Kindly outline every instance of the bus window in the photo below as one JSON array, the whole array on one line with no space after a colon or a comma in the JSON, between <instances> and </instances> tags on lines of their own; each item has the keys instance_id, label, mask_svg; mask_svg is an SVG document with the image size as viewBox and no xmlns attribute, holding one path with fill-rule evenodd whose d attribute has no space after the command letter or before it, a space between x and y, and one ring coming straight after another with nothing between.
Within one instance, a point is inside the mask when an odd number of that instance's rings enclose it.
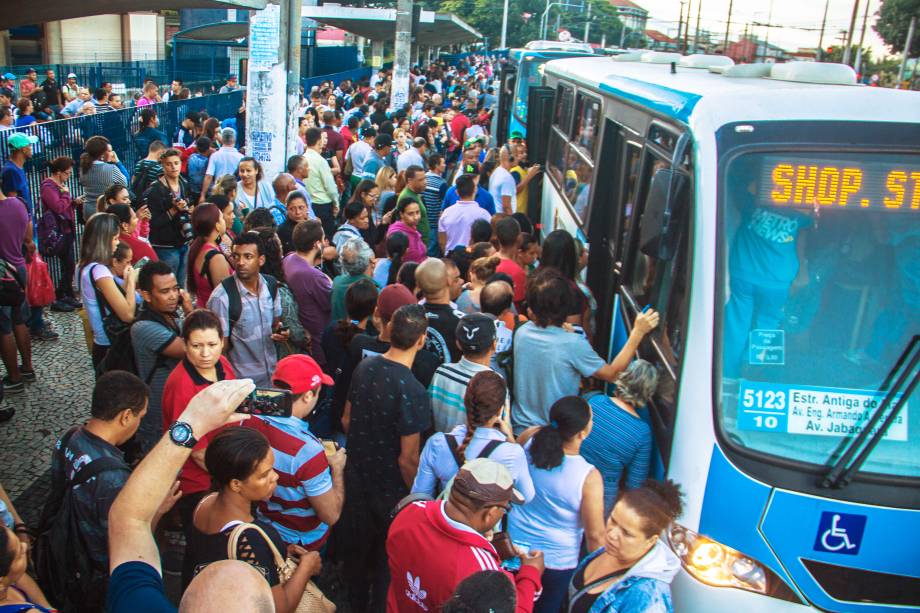
<instances>
[{"instance_id":1,"label":"bus window","mask_svg":"<svg viewBox=\"0 0 920 613\"><path fill-rule=\"evenodd\" d=\"M657 310L661 317L658 329L645 338L640 348L641 357L651 362L658 368L660 375L659 387L651 402L654 428L658 445L666 465L670 451L670 439L674 424L681 356L685 340L687 318L689 309L690 239L689 232L684 232L679 239L677 252L671 261L663 261L638 251L638 238L644 219L644 202L631 229L630 249L634 249L624 284L637 308L641 310L647 305ZM644 164L646 168L638 194L645 199L654 173L669 166L667 162L649 153ZM691 207L687 206L681 208L687 216ZM687 228L686 217L683 226Z\"/></svg>"},{"instance_id":2,"label":"bus window","mask_svg":"<svg viewBox=\"0 0 920 613\"><path fill-rule=\"evenodd\" d=\"M623 178L621 182L621 200L623 204L620 225L621 230L616 245L618 259L622 261L629 229L629 225L634 207L640 181L642 147L639 143L630 142L626 144L626 152L624 157ZM615 236L615 226L611 226L610 236ZM611 224L616 224L616 219L613 215Z\"/></svg>"},{"instance_id":3,"label":"bus window","mask_svg":"<svg viewBox=\"0 0 920 613\"><path fill-rule=\"evenodd\" d=\"M574 95L574 90L570 87L560 85L557 90L556 99L556 112L554 120L554 124L561 129L563 133L568 134L571 118Z\"/></svg>"},{"instance_id":4,"label":"bus window","mask_svg":"<svg viewBox=\"0 0 920 613\"><path fill-rule=\"evenodd\" d=\"M555 129L551 129L550 132L547 156L548 168L549 174L554 180L557 186L563 191L564 185L565 151L567 144L563 136Z\"/></svg>"},{"instance_id":5,"label":"bus window","mask_svg":"<svg viewBox=\"0 0 920 613\"><path fill-rule=\"evenodd\" d=\"M564 178L564 192L577 217L584 226L587 222L588 208L590 201L590 188L593 172L593 166L583 158L575 145L570 144L566 146Z\"/></svg>"},{"instance_id":6,"label":"bus window","mask_svg":"<svg viewBox=\"0 0 920 613\"><path fill-rule=\"evenodd\" d=\"M596 99L588 97L582 94L578 94L576 103L574 127L571 136L572 142L576 144L589 159L594 159L594 148L597 136L600 113L600 103Z\"/></svg>"}]
</instances>

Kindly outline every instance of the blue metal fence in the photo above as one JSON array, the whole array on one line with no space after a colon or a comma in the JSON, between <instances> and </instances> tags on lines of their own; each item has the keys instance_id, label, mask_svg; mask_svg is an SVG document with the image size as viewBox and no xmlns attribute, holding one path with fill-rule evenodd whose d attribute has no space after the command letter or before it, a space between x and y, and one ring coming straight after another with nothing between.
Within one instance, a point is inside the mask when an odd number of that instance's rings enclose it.
<instances>
[{"instance_id":1,"label":"blue metal fence","mask_svg":"<svg viewBox=\"0 0 920 613\"><path fill-rule=\"evenodd\" d=\"M0 66L0 73L10 72L20 79L24 78L27 67L36 68L39 82L45 80L45 72L49 69L54 70L59 83L66 81L66 75L71 72L77 75L77 82L82 86L97 87L104 82L117 83L124 83L127 88L140 88L147 77L161 84L167 83L172 79L174 72L173 62L165 60L150 60L146 61L80 63L68 64L54 64L23 66ZM211 81L214 77L214 73L186 71L185 81Z\"/></svg>"},{"instance_id":2,"label":"blue metal fence","mask_svg":"<svg viewBox=\"0 0 920 613\"><path fill-rule=\"evenodd\" d=\"M85 141L92 136L101 135L109 139L113 149L130 174L139 160L146 156L135 143L135 135L138 130L139 109L132 108L48 122L33 124L29 126L0 132L0 163L5 162L8 155L7 138L16 131L32 134L39 139L33 147L33 156L25 166L37 222L44 212L39 198L41 182L49 176L48 162L58 157L69 157L78 163ZM171 145L186 114L190 111L206 111L208 115L222 120L236 117L242 104L243 91L199 97L156 104L160 130L166 134ZM84 191L78 182L78 174L76 170L70 180L69 188L76 197ZM57 279L60 273L55 260L50 265L53 277Z\"/></svg>"}]
</instances>

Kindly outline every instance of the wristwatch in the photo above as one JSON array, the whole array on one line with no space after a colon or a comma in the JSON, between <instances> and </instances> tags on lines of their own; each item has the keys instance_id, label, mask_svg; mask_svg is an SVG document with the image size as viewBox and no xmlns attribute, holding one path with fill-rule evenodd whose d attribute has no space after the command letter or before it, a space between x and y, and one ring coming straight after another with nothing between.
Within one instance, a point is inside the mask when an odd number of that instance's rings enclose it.
<instances>
[{"instance_id":1,"label":"wristwatch","mask_svg":"<svg viewBox=\"0 0 920 613\"><path fill-rule=\"evenodd\" d=\"M197 444L198 440L194 437L192 429L190 425L184 422L176 421L171 426L169 429L170 440L175 444L179 446L191 449Z\"/></svg>"}]
</instances>

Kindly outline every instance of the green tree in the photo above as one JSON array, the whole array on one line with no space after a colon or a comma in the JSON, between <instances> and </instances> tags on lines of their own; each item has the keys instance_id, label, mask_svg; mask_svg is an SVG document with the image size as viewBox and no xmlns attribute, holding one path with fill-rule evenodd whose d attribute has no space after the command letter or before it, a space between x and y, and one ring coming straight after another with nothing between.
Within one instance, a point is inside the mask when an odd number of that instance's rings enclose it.
<instances>
[{"instance_id":1,"label":"green tree","mask_svg":"<svg viewBox=\"0 0 920 613\"><path fill-rule=\"evenodd\" d=\"M876 22L873 27L893 53L900 53L904 51L909 25L912 17L917 17L920 22L920 0L883 0ZM915 35L912 42L909 56L915 56L920 55L920 30Z\"/></svg>"}]
</instances>

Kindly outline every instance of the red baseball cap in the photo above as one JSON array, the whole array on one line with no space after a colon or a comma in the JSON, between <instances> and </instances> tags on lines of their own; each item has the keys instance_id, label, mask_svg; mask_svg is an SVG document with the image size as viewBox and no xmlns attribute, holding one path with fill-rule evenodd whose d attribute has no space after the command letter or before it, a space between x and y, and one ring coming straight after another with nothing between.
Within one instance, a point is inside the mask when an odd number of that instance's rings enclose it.
<instances>
[{"instance_id":1,"label":"red baseball cap","mask_svg":"<svg viewBox=\"0 0 920 613\"><path fill-rule=\"evenodd\" d=\"M418 300L406 286L398 283L387 286L379 293L377 303L377 308L382 319L389 321L392 317L396 310L403 306L411 304L417 304Z\"/></svg>"},{"instance_id":2,"label":"red baseball cap","mask_svg":"<svg viewBox=\"0 0 920 613\"><path fill-rule=\"evenodd\" d=\"M316 389L322 385L333 385L334 381L330 376L324 373L316 361L311 356L300 354L294 354L286 357L278 362L272 378L273 382L284 382L293 394L299 394Z\"/></svg>"}]
</instances>

